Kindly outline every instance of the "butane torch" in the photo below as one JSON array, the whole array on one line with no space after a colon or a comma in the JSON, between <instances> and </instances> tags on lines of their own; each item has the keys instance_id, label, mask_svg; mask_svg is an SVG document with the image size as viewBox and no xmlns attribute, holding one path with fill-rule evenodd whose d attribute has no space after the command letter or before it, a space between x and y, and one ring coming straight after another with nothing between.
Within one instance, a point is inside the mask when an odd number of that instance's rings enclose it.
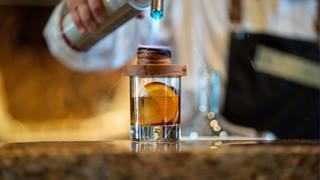
<instances>
[{"instance_id":1,"label":"butane torch","mask_svg":"<svg viewBox=\"0 0 320 180\"><path fill-rule=\"evenodd\" d=\"M164 10L164 0L152 0L151 5L151 11L150 13L151 17L157 20L162 19L164 13L163 8Z\"/></svg>"},{"instance_id":2,"label":"butane torch","mask_svg":"<svg viewBox=\"0 0 320 180\"><path fill-rule=\"evenodd\" d=\"M142 11L144 11L150 5L151 9L150 15L153 19L158 20L162 19L164 12L164 0L102 0L107 16L106 21L100 24L95 32L91 32L81 33L74 22L70 13L67 14L61 18L60 24L62 36L65 41L69 46L75 50L82 51L86 51L103 38L128 21L133 18L137 15Z\"/></svg>"}]
</instances>

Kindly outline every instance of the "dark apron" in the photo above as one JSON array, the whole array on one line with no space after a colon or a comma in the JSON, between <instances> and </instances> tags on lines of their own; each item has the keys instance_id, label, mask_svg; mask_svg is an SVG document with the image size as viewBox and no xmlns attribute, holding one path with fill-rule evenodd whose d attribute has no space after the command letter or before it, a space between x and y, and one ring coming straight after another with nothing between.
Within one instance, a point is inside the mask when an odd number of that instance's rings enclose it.
<instances>
[{"instance_id":1,"label":"dark apron","mask_svg":"<svg viewBox=\"0 0 320 180\"><path fill-rule=\"evenodd\" d=\"M257 45L261 45L306 58L312 61L320 62L319 46L315 43L311 43L302 41L288 39L262 34L232 34L228 58L229 62L228 72L229 76L225 105L223 109L222 114L230 121L234 123L255 128L261 131L268 130L274 132L278 138L297 138L320 139L320 130L319 105L320 99L318 90L255 71L252 66L256 50Z\"/></svg>"}]
</instances>

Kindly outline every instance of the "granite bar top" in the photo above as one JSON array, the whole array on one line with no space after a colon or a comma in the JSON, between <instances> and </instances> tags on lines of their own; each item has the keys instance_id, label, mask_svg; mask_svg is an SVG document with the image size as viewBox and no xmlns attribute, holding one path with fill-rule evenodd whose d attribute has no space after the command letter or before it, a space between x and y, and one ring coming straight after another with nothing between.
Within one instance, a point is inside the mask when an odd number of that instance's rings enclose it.
<instances>
[{"instance_id":1,"label":"granite bar top","mask_svg":"<svg viewBox=\"0 0 320 180\"><path fill-rule=\"evenodd\" d=\"M73 179L77 180L86 179L256 179L260 180L269 179L301 179L316 180L320 178L320 141L292 141L287 141L282 140L274 141L236 140L207 140L203 141L185 140L178 142L134 142L127 140L115 140L113 141L85 142L45 142L23 143L4 143L0 144L0 179Z\"/></svg>"}]
</instances>

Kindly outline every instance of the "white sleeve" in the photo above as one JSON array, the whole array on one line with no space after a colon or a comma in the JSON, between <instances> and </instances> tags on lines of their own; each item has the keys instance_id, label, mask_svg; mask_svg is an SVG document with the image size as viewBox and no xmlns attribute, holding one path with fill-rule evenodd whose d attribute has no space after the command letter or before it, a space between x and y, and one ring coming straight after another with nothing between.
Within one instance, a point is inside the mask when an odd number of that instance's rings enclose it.
<instances>
[{"instance_id":1,"label":"white sleeve","mask_svg":"<svg viewBox=\"0 0 320 180\"><path fill-rule=\"evenodd\" d=\"M138 28L143 22L137 22L141 21L134 18L106 37L99 42L93 47L86 52L79 52L74 50L69 47L63 39L61 35L59 24L60 18L61 20L62 11L65 5L63 0L54 10L44 30L44 36L48 45L50 51L61 63L74 70L87 72L89 71L93 71L111 69L116 69L127 63L133 56L137 49L138 42L141 38L139 34L141 33Z\"/></svg>"}]
</instances>

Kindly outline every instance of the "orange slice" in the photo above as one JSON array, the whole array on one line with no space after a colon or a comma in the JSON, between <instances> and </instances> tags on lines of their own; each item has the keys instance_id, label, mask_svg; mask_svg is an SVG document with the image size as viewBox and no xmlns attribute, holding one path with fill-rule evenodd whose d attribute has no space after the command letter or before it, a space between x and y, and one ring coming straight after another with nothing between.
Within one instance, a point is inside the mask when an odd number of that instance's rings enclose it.
<instances>
[{"instance_id":1,"label":"orange slice","mask_svg":"<svg viewBox=\"0 0 320 180\"><path fill-rule=\"evenodd\" d=\"M144 86L149 96L153 97L156 96L168 97L177 96L174 91L174 90L170 88L170 87L163 83L159 82L154 82L147 84Z\"/></svg>"},{"instance_id":2,"label":"orange slice","mask_svg":"<svg viewBox=\"0 0 320 180\"><path fill-rule=\"evenodd\" d=\"M147 125L155 125L172 124L177 123L176 121L178 120L179 114L179 98L176 94L173 89L170 88L170 87L163 83L157 82L153 82L144 86L147 93L146 97L144 98L148 99L148 103L146 103L142 113L144 114L144 123Z\"/></svg>"}]
</instances>

